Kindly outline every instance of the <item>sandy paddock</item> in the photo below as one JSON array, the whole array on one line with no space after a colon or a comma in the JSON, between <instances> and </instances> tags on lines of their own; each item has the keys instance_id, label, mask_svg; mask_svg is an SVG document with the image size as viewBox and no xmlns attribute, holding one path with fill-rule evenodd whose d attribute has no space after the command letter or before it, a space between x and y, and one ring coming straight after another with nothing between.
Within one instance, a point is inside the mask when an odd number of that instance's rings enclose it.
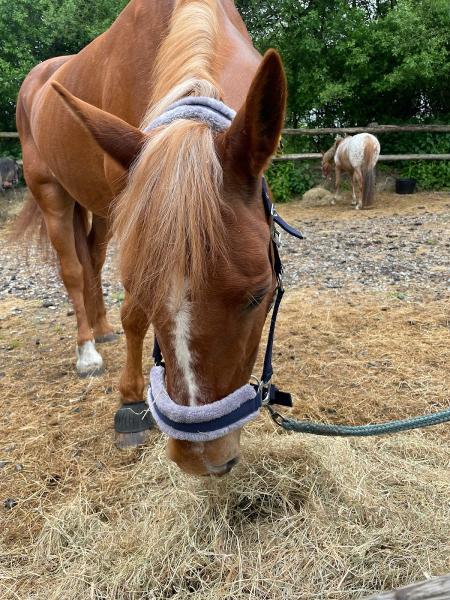
<instances>
[{"instance_id":1,"label":"sandy paddock","mask_svg":"<svg viewBox=\"0 0 450 600\"><path fill-rule=\"evenodd\" d=\"M107 368L102 377L80 381L74 373L74 323L64 296L45 309L39 298L46 288L37 275L33 299L27 290L5 291L0 300L0 325L2 408L0 419L0 598L5 599L187 599L243 598L248 599L357 600L373 593L450 571L450 425L390 437L361 440L334 439L284 434L265 415L243 432L243 461L226 479L190 479L166 461L162 434L153 430L147 448L120 452L113 444L112 418L118 403L117 381L124 354L124 340L102 348ZM449 406L450 320L448 295L429 286L400 291L395 287L351 286L347 281L338 289L319 284L290 287L281 313L275 353L276 383L295 394L294 416L334 422L365 423L438 410ZM420 194L409 198L381 198L376 209L359 214L344 203L332 207L293 203L283 211L294 222L315 221L315 231L354 226L368 218L416 215L424 204L430 213L440 215L438 238L440 259L448 246L449 196ZM112 317L119 330L118 296L111 292ZM303 258L289 255L288 266ZM5 249L1 261L11 264ZM149 340L146 369L151 364ZM7 221L0 235L4 245Z\"/></svg>"}]
</instances>

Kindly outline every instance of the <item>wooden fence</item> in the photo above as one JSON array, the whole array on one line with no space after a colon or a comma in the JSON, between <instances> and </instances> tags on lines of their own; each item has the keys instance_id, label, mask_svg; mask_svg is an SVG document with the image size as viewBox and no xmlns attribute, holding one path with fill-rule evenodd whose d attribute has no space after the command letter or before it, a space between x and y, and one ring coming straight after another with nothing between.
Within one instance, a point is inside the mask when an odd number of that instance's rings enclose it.
<instances>
[{"instance_id":1,"label":"wooden fence","mask_svg":"<svg viewBox=\"0 0 450 600\"><path fill-rule=\"evenodd\" d=\"M316 136L328 134L344 134L371 133L373 134L401 132L436 133L450 133L450 125L376 125L378 126L358 127L326 128L311 128L283 129L282 134L288 136ZM450 154L408 154L386 155L379 155L379 161L385 162L402 161L427 160L450 160ZM274 157L274 162L298 161L303 160L319 160L323 157L321 153L300 153L298 154L287 154ZM17 132L0 132L0 139L16 139L19 137Z\"/></svg>"},{"instance_id":2,"label":"wooden fence","mask_svg":"<svg viewBox=\"0 0 450 600\"><path fill-rule=\"evenodd\" d=\"M316 136L330 134L334 135L341 134L351 134L364 133L381 134L402 132L435 133L450 133L450 125L377 125L376 126L360 127L324 128L309 128L287 129L283 129L283 135L291 136ZM381 154L378 159L383 162L402 161L425 160L450 160L450 154L411 154L385 155ZM319 160L323 157L321 153L301 153L299 154L288 154L276 156L273 162L278 162L308 160Z\"/></svg>"}]
</instances>

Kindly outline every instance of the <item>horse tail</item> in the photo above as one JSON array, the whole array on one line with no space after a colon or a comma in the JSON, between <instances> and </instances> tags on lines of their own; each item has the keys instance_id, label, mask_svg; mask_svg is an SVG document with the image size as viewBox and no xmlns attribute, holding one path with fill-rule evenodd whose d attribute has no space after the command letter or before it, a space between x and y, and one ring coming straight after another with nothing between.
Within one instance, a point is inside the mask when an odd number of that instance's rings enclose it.
<instances>
[{"instance_id":1,"label":"horse tail","mask_svg":"<svg viewBox=\"0 0 450 600\"><path fill-rule=\"evenodd\" d=\"M375 172L373 160L373 154L374 148L369 145L364 148L364 159L362 167L362 208L369 208L373 206L375 193Z\"/></svg>"},{"instance_id":2,"label":"horse tail","mask_svg":"<svg viewBox=\"0 0 450 600\"><path fill-rule=\"evenodd\" d=\"M75 202L73 217L73 226L76 252L79 260L83 268L85 306L90 324L94 324L96 317L94 313L96 309L92 302L86 301L94 291L96 282L89 245L89 232L90 228L89 213L86 209L77 202Z\"/></svg>"},{"instance_id":3,"label":"horse tail","mask_svg":"<svg viewBox=\"0 0 450 600\"><path fill-rule=\"evenodd\" d=\"M49 260L52 256L52 251L46 228L44 217L42 212L32 193L28 189L24 204L19 214L15 220L9 239L13 243L24 241L23 249L27 255L31 246L37 246L45 260Z\"/></svg>"}]
</instances>

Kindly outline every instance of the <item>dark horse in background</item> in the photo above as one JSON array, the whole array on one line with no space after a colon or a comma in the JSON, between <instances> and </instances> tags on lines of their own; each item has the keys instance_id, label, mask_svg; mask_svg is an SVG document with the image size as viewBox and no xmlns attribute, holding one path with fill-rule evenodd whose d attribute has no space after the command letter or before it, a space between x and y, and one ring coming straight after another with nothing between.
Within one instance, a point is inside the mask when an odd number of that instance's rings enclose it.
<instances>
[{"instance_id":1,"label":"dark horse in background","mask_svg":"<svg viewBox=\"0 0 450 600\"><path fill-rule=\"evenodd\" d=\"M103 362L95 344L114 339L103 301L101 274L107 247L114 228L119 244L121 274L126 293L121 315L127 344L127 355L119 386L123 406L143 400L144 380L142 369L143 339L152 323L165 357L168 392L178 404L194 406L218 401L249 380L259 346L263 325L277 285L274 275L270 225L261 200L262 174L276 149L284 119L286 88L284 71L277 53L270 50L263 59L255 50L232 0L132 0L111 27L77 55L50 59L33 69L21 87L17 108L17 124L23 148L24 175L31 194L21 219L22 227L44 221L49 238L59 258L61 276L75 310L77 322L77 369L81 376L100 372ZM238 461L240 430L204 444L169 439L168 454L187 472L197 474L224 474ZM190 94L219 98L238 112L229 130L217 134L202 122L180 120L147 133L142 130L171 103Z\"/></svg>"},{"instance_id":2,"label":"dark horse in background","mask_svg":"<svg viewBox=\"0 0 450 600\"><path fill-rule=\"evenodd\" d=\"M20 169L19 165L14 159L8 158L0 158L0 191L4 191L12 188L18 185L19 181Z\"/></svg>"}]
</instances>

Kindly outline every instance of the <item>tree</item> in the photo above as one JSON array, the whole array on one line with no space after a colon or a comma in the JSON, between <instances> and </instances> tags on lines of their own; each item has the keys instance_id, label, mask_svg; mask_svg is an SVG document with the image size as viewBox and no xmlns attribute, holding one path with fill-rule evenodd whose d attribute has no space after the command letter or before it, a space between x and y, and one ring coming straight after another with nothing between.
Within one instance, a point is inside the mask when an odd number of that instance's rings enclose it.
<instances>
[{"instance_id":1,"label":"tree","mask_svg":"<svg viewBox=\"0 0 450 600\"><path fill-rule=\"evenodd\" d=\"M365 125L371 121L386 122L449 118L450 79L449 44L450 13L447 0L336 0L332 2L325 0L239 0L238 5L258 48L263 51L270 46L277 47L283 56L289 83L289 119L292 125L315 122L319 125Z\"/></svg>"},{"instance_id":2,"label":"tree","mask_svg":"<svg viewBox=\"0 0 450 600\"><path fill-rule=\"evenodd\" d=\"M128 0L98 0L92 2L85 0L14 0L0 0L0 130L15 130L15 104L19 88L25 76L36 64L53 56L76 53L94 38L106 29Z\"/></svg>"}]
</instances>

